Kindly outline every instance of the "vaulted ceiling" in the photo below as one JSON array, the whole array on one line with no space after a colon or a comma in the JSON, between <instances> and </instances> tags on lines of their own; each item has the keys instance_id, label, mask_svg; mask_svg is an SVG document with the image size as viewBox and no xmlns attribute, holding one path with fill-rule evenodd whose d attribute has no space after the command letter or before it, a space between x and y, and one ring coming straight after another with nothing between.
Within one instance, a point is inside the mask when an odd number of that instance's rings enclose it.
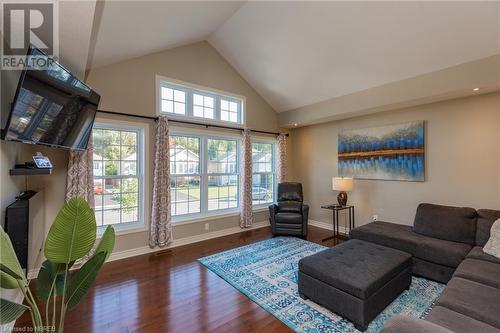
<instances>
[{"instance_id":1,"label":"vaulted ceiling","mask_svg":"<svg viewBox=\"0 0 500 333\"><path fill-rule=\"evenodd\" d=\"M102 11L99 28L97 32L91 66L97 67L158 51L207 39L262 96L278 113L444 69L500 53L500 2L370 2L260 1L242 2L220 1L181 2L165 1L106 1Z\"/></svg>"},{"instance_id":2,"label":"vaulted ceiling","mask_svg":"<svg viewBox=\"0 0 500 333\"><path fill-rule=\"evenodd\" d=\"M239 9L245 3L240 1L220 1L216 2L208 1L106 1L102 10L99 27L96 35L95 46L91 67L97 67L167 49L208 39L210 35Z\"/></svg>"},{"instance_id":3,"label":"vaulted ceiling","mask_svg":"<svg viewBox=\"0 0 500 333\"><path fill-rule=\"evenodd\" d=\"M443 2L252 2L245 5L211 36L209 40L278 112L287 110L408 78L500 53L500 3Z\"/></svg>"}]
</instances>

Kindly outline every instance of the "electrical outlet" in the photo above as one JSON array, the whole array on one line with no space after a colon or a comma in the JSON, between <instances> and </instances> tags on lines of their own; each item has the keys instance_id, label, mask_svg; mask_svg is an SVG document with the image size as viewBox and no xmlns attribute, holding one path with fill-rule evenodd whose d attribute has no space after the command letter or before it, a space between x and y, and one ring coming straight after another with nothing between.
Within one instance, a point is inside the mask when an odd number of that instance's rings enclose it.
<instances>
[{"instance_id":1,"label":"electrical outlet","mask_svg":"<svg viewBox=\"0 0 500 333\"><path fill-rule=\"evenodd\" d=\"M205 231L209 231L210 226L209 223L205 223Z\"/></svg>"},{"instance_id":2,"label":"electrical outlet","mask_svg":"<svg viewBox=\"0 0 500 333\"><path fill-rule=\"evenodd\" d=\"M373 215L373 221L377 221L378 219L378 215Z\"/></svg>"}]
</instances>

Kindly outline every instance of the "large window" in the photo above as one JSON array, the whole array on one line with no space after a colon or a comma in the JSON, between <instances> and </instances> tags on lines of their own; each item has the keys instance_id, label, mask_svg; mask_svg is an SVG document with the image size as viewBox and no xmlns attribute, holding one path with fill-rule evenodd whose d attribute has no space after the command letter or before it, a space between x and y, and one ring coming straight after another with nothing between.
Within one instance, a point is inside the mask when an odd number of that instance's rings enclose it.
<instances>
[{"instance_id":1,"label":"large window","mask_svg":"<svg viewBox=\"0 0 500 333\"><path fill-rule=\"evenodd\" d=\"M253 174L252 181L252 196L253 204L256 205L266 204L274 201L275 164L275 145L271 142L252 142L252 170Z\"/></svg>"},{"instance_id":2,"label":"large window","mask_svg":"<svg viewBox=\"0 0 500 333\"><path fill-rule=\"evenodd\" d=\"M244 121L243 110L244 107L243 98L207 89L203 89L187 84L180 84L158 79L159 104L158 102L158 112L172 115L178 117L190 118L195 121L200 120L206 122L223 122L243 125Z\"/></svg>"},{"instance_id":3,"label":"large window","mask_svg":"<svg viewBox=\"0 0 500 333\"><path fill-rule=\"evenodd\" d=\"M238 170L237 166L238 142L236 139L214 139L210 138L207 140L208 148L208 210L211 211L223 209L234 208L238 206Z\"/></svg>"},{"instance_id":4,"label":"large window","mask_svg":"<svg viewBox=\"0 0 500 333\"><path fill-rule=\"evenodd\" d=\"M102 226L111 224L126 227L143 226L143 204L142 193L143 179L142 136L142 128L109 126L104 124L95 124L92 134L94 151L93 158L95 213L97 225Z\"/></svg>"},{"instance_id":5,"label":"large window","mask_svg":"<svg viewBox=\"0 0 500 333\"><path fill-rule=\"evenodd\" d=\"M239 203L239 176L238 159L239 139L230 137L216 137L208 135L179 134L170 135L171 198L172 214L177 220L197 216L202 216L224 211L230 211L237 208Z\"/></svg>"},{"instance_id":6,"label":"large window","mask_svg":"<svg viewBox=\"0 0 500 333\"><path fill-rule=\"evenodd\" d=\"M200 213L200 185L201 181L200 166L200 138L187 136L170 136L170 163L171 185L171 210L172 216Z\"/></svg>"}]
</instances>

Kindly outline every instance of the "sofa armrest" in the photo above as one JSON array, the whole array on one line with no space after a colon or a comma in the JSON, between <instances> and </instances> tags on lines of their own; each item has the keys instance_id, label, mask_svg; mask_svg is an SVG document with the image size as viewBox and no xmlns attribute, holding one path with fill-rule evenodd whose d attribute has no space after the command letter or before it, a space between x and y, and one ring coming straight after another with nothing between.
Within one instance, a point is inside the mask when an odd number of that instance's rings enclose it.
<instances>
[{"instance_id":1,"label":"sofa armrest","mask_svg":"<svg viewBox=\"0 0 500 333\"><path fill-rule=\"evenodd\" d=\"M397 315L385 323L383 328L379 333L453 333L453 332L443 327L433 323L420 319L408 316L402 315Z\"/></svg>"}]
</instances>

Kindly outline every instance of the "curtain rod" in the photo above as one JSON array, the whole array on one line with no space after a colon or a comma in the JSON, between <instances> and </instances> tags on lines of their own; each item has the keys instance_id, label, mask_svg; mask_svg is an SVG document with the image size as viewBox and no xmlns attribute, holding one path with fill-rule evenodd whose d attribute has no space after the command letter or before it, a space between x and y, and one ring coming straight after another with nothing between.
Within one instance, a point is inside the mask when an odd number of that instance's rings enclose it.
<instances>
[{"instance_id":1,"label":"curtain rod","mask_svg":"<svg viewBox=\"0 0 500 333\"><path fill-rule=\"evenodd\" d=\"M168 121L170 122L186 124L190 125L203 126L207 128L211 127L213 128L217 128L233 130L243 131L243 128L233 127L221 125L213 124L205 124L189 121L170 119ZM101 113L117 115L124 116L133 117L152 120L157 121L158 117L145 116L141 115L130 114L118 112L102 110L98 110L97 112ZM287 133L272 132L270 131L255 130L251 129L250 131L256 133L266 134L279 136L278 135L282 134L286 136L290 135Z\"/></svg>"}]
</instances>

